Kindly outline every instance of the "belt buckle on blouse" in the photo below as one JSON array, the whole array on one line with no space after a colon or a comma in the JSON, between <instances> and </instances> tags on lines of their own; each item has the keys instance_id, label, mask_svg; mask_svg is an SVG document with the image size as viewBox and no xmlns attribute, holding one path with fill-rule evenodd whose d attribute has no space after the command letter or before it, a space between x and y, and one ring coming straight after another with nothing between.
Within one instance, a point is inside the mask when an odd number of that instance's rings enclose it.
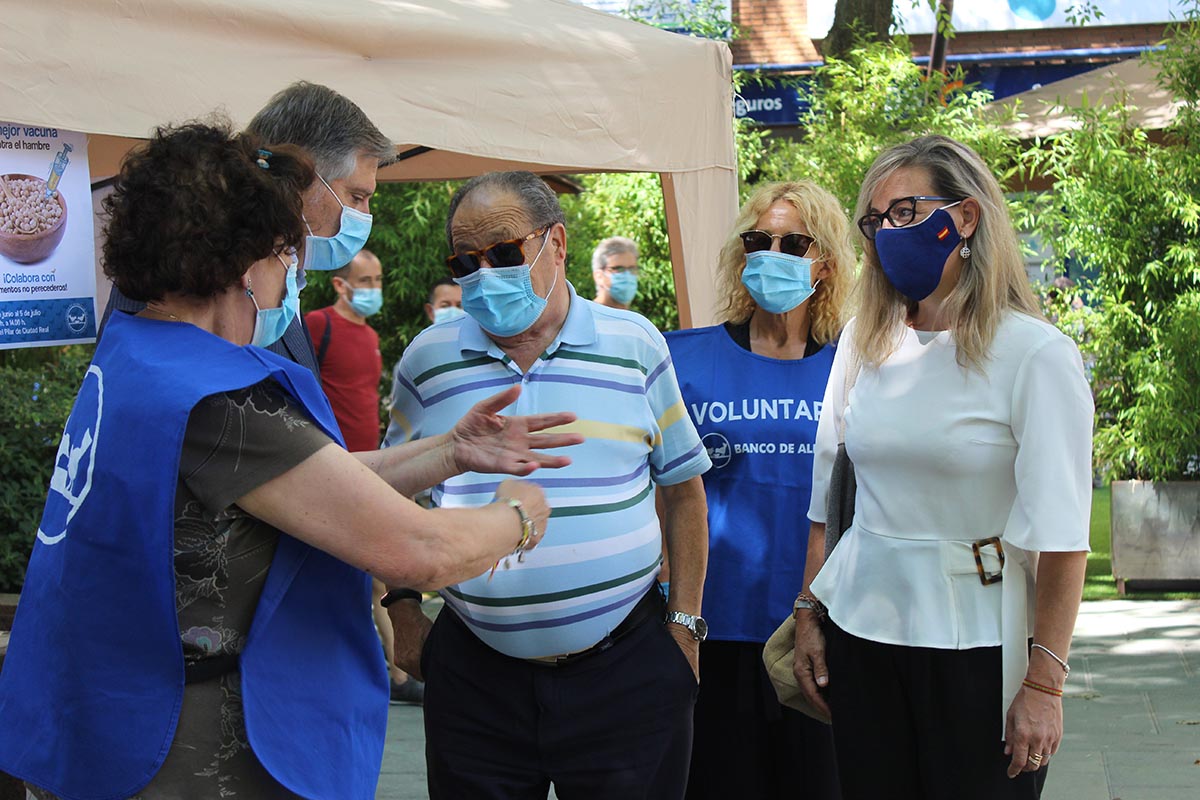
<instances>
[{"instance_id":1,"label":"belt buckle on blouse","mask_svg":"<svg viewBox=\"0 0 1200 800\"><path fill-rule=\"evenodd\" d=\"M980 581L985 586L1003 581L1002 570L1005 560L1005 555L999 537L992 537L976 541L971 545ZM994 546L1002 569L991 574L984 567L981 555L981 549L990 545Z\"/></svg>"}]
</instances>

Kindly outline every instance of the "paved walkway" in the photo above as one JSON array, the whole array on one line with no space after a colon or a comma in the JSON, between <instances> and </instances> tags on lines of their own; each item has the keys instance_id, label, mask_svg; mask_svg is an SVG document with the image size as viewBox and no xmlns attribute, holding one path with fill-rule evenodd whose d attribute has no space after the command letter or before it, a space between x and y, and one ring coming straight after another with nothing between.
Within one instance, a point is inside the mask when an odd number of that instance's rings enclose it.
<instances>
[{"instance_id":1,"label":"paved walkway","mask_svg":"<svg viewBox=\"0 0 1200 800\"><path fill-rule=\"evenodd\" d=\"M1086 602L1082 607L1071 656L1073 670L1065 701L1066 737L1052 765L1043 800L1198 800L1200 796L1200 601L1118 601ZM389 735L377 797L381 800L426 800L421 708L392 705L389 721Z\"/></svg>"},{"instance_id":2,"label":"paved walkway","mask_svg":"<svg viewBox=\"0 0 1200 800\"><path fill-rule=\"evenodd\" d=\"M1044 800L1195 800L1200 797L1200 601L1133 601L1121 600L1082 604L1071 655L1073 670L1064 707L1067 734L1047 781Z\"/></svg>"}]
</instances>

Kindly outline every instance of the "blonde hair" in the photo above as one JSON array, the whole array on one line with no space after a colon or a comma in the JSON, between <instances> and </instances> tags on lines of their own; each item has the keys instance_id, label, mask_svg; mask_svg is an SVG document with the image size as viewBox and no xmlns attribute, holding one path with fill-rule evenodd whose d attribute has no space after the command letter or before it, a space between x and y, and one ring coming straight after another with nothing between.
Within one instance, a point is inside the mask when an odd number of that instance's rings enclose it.
<instances>
[{"instance_id":1,"label":"blonde hair","mask_svg":"<svg viewBox=\"0 0 1200 800\"><path fill-rule=\"evenodd\" d=\"M718 315L721 322L746 323L758 306L740 280L746 265L746 257L740 233L755 228L758 219L777 201L787 201L796 208L814 240L818 255L812 260L824 262L830 269L830 275L819 282L809 303L810 336L821 345L836 339L842 329L844 308L853 280L856 261L850 237L849 221L835 197L826 190L809 181L790 181L764 185L756 190L739 212L730 236L720 251L717 274L718 291L728 300Z\"/></svg>"},{"instance_id":2,"label":"blonde hair","mask_svg":"<svg viewBox=\"0 0 1200 800\"><path fill-rule=\"evenodd\" d=\"M958 282L942 305L955 339L959 366L982 371L1000 322L1008 311L1016 311L1040 318L1041 314L1024 269L1019 243L1000 186L988 167L972 149L948 137L930 134L888 149L875 160L864 178L855 213L856 220L869 212L872 195L899 168L920 168L930 177L934 194L949 197L975 198L981 208L977 226L969 241L971 255L964 262ZM873 242L864 239L854 346L866 363L879 365L898 347L904 326L915 305L893 287L882 271Z\"/></svg>"}]
</instances>

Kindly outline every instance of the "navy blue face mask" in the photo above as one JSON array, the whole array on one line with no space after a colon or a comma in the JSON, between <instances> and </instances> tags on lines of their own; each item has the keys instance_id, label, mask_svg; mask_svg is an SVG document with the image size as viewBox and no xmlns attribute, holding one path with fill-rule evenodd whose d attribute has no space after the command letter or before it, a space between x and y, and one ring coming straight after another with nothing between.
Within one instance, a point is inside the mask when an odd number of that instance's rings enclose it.
<instances>
[{"instance_id":1,"label":"navy blue face mask","mask_svg":"<svg viewBox=\"0 0 1200 800\"><path fill-rule=\"evenodd\" d=\"M952 217L940 207L921 222L897 228L879 228L874 243L882 271L894 288L914 302L923 300L935 290L940 282L946 261L959 245L961 239Z\"/></svg>"}]
</instances>

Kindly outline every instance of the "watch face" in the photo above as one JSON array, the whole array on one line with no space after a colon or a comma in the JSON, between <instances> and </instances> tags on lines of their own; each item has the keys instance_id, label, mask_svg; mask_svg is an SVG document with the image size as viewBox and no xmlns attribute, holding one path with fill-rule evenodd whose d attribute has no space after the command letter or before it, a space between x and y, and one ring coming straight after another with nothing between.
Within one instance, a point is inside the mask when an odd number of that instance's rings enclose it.
<instances>
[{"instance_id":1,"label":"watch face","mask_svg":"<svg viewBox=\"0 0 1200 800\"><path fill-rule=\"evenodd\" d=\"M694 634L697 640L702 641L706 639L708 632L708 626L705 620L701 617L696 617L694 621Z\"/></svg>"}]
</instances>

